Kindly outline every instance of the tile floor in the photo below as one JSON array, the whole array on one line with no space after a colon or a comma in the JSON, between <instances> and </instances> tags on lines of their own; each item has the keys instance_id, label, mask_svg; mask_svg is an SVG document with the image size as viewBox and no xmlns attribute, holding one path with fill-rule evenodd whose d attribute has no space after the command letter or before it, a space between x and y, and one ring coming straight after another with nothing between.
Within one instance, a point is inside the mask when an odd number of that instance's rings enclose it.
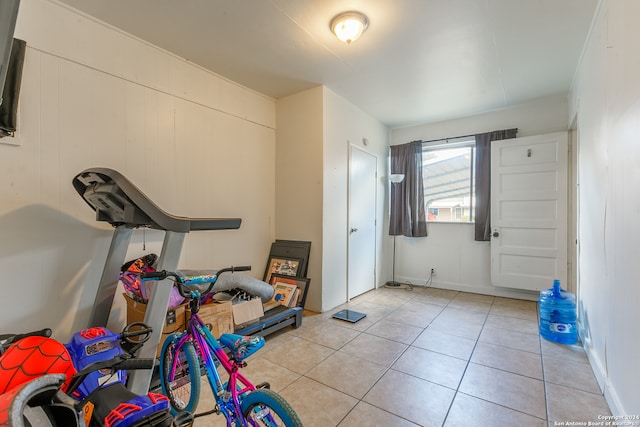
<instances>
[{"instance_id":1,"label":"tile floor","mask_svg":"<svg viewBox=\"0 0 640 427\"><path fill-rule=\"evenodd\" d=\"M553 344L539 337L537 326L537 304L533 302L429 288L415 287L413 291L383 288L365 294L342 306L324 314L308 313L299 329L288 328L267 338L267 346L251 359L244 373L255 383L266 381L293 406L306 427L421 426L538 426L551 427L567 421L598 421L598 415L609 415L610 411L601 393L582 347ZM367 317L354 324L330 318L332 314L344 308L366 313ZM195 419L195 427L225 425L221 416L212 415ZM203 396L199 410L207 410L210 400Z\"/></svg>"}]
</instances>

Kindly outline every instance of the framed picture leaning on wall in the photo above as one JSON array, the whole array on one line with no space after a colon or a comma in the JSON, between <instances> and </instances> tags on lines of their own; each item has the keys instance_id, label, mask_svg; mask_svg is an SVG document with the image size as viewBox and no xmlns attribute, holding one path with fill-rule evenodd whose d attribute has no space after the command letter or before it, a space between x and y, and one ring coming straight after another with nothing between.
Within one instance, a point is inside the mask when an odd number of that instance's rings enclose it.
<instances>
[{"instance_id":1,"label":"framed picture leaning on wall","mask_svg":"<svg viewBox=\"0 0 640 427\"><path fill-rule=\"evenodd\" d=\"M287 258L275 256L269 256L266 270L263 279L264 282L271 283L271 274L277 274L287 276L297 276L301 267L301 259L297 258Z\"/></svg>"},{"instance_id":2,"label":"framed picture leaning on wall","mask_svg":"<svg viewBox=\"0 0 640 427\"><path fill-rule=\"evenodd\" d=\"M289 305L291 308L296 306L304 308L310 280L309 278L295 277L278 274L272 274L270 284L275 287L279 285L292 285L296 287L298 291L295 296L295 301L291 301Z\"/></svg>"}]
</instances>

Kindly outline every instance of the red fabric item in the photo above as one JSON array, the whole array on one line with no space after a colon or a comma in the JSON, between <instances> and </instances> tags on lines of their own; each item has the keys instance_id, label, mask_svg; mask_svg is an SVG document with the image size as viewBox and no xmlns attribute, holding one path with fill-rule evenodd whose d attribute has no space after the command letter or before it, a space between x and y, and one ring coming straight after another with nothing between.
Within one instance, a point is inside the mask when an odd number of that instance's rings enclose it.
<instances>
[{"instance_id":1,"label":"red fabric item","mask_svg":"<svg viewBox=\"0 0 640 427\"><path fill-rule=\"evenodd\" d=\"M4 394L15 387L27 382L34 378L47 374L65 374L67 378L61 389L65 391L69 385L72 376L77 372L72 363L68 352L64 345L53 339L45 337L34 336L24 338L12 345L0 358L0 394Z\"/></svg>"},{"instance_id":2,"label":"red fabric item","mask_svg":"<svg viewBox=\"0 0 640 427\"><path fill-rule=\"evenodd\" d=\"M26 386L26 383L24 383L19 386L15 387L7 393L0 395L0 427L4 427L9 425L9 409L15 395L20 391L22 387Z\"/></svg>"}]
</instances>

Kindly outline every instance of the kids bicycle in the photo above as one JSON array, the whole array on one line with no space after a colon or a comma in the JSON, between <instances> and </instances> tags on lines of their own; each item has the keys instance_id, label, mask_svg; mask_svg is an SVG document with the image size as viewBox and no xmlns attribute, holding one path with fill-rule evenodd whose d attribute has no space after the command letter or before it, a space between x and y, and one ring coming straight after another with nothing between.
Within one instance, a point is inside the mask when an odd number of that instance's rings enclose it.
<instances>
[{"instance_id":1,"label":"kids bicycle","mask_svg":"<svg viewBox=\"0 0 640 427\"><path fill-rule=\"evenodd\" d=\"M200 398L202 363L216 403L214 413L221 414L227 419L227 426L270 426L302 427L302 423L293 409L285 399L270 389L268 383L254 385L239 371L246 366L245 360L264 346L264 338L260 336L244 336L233 334L223 334L217 339L199 318L200 297L209 293L220 275L229 272L250 270L250 267L232 267L219 270L214 274L207 272L190 272L189 276L179 272L160 271L138 273L142 280L161 280L168 278L176 283L179 292L188 301L192 316L187 321L186 331L170 335L163 344L160 357L160 379L163 392L169 399L173 412L178 413L185 411L194 413ZM228 379L224 384L217 370L217 365L221 366L228 375Z\"/></svg>"}]
</instances>

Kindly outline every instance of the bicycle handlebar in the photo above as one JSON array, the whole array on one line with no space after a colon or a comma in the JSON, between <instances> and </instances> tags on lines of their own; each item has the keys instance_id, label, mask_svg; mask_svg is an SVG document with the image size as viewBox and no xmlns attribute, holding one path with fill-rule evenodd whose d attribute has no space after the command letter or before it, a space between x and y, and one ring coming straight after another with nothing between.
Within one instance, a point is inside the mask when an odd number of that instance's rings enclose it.
<instances>
[{"instance_id":1,"label":"bicycle handlebar","mask_svg":"<svg viewBox=\"0 0 640 427\"><path fill-rule=\"evenodd\" d=\"M164 270L152 272L140 272L139 275L141 280L150 279L164 280L168 277L172 277L178 285L178 290L181 296L185 298L190 298L190 294L184 291L184 285L183 278L176 273ZM208 287L202 294L204 295L210 292L216 282L218 277L223 273L241 271L250 271L252 266L230 266L232 267L223 268L217 271L210 282Z\"/></svg>"},{"instance_id":2,"label":"bicycle handlebar","mask_svg":"<svg viewBox=\"0 0 640 427\"><path fill-rule=\"evenodd\" d=\"M165 279L168 275L168 272L165 270L159 270L161 271L149 272L140 272L139 275L142 280L147 279L154 279L161 280Z\"/></svg>"}]
</instances>

